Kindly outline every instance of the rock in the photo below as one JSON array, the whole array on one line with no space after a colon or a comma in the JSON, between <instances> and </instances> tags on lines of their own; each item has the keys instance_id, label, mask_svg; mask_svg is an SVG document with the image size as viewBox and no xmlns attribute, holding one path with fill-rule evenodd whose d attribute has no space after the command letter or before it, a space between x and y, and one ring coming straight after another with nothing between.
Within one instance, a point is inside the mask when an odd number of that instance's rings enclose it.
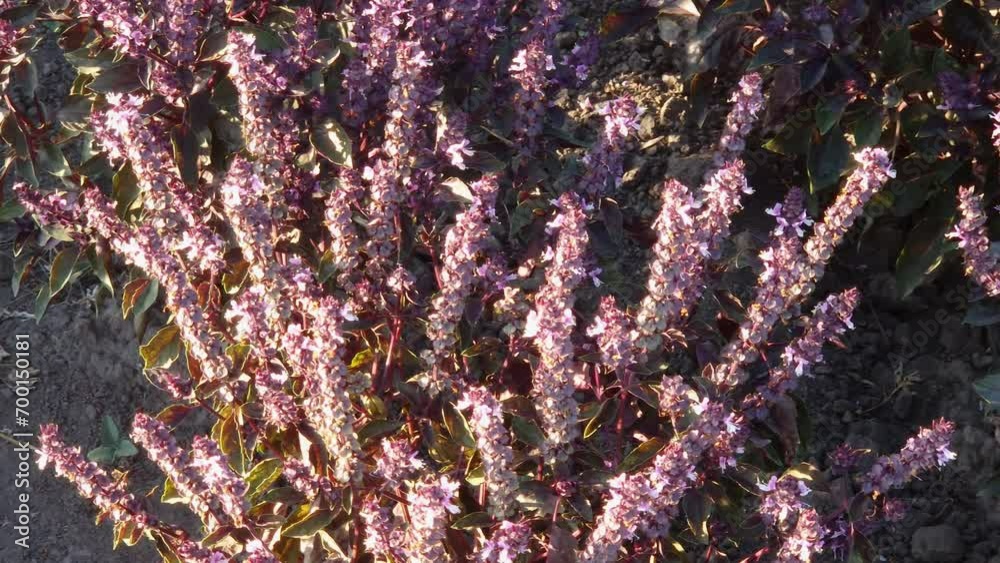
<instances>
[{"instance_id":1,"label":"rock","mask_svg":"<svg viewBox=\"0 0 1000 563\"><path fill-rule=\"evenodd\" d=\"M957 529L949 525L923 527L915 531L911 540L911 554L916 560L931 563L956 563L962 560L965 553L965 545Z\"/></svg>"},{"instance_id":2,"label":"rock","mask_svg":"<svg viewBox=\"0 0 1000 563\"><path fill-rule=\"evenodd\" d=\"M644 70L648 62L639 52L633 52L628 59L628 65L633 71L638 72Z\"/></svg>"},{"instance_id":3,"label":"rock","mask_svg":"<svg viewBox=\"0 0 1000 563\"><path fill-rule=\"evenodd\" d=\"M556 42L559 48L564 49L568 49L572 47L576 41L577 37L576 33L571 31L564 31L566 32L561 32L556 35Z\"/></svg>"},{"instance_id":4,"label":"rock","mask_svg":"<svg viewBox=\"0 0 1000 563\"><path fill-rule=\"evenodd\" d=\"M671 19L666 17L661 17L657 19L658 33L660 40L669 45L676 44L683 31L682 27Z\"/></svg>"},{"instance_id":5,"label":"rock","mask_svg":"<svg viewBox=\"0 0 1000 563\"><path fill-rule=\"evenodd\" d=\"M701 184L702 177L711 164L713 156L705 154L688 156L671 156L668 161L668 173L673 177L683 182L689 186L696 186ZM675 147L675 149L685 153L684 146Z\"/></svg>"},{"instance_id":6,"label":"rock","mask_svg":"<svg viewBox=\"0 0 1000 563\"><path fill-rule=\"evenodd\" d=\"M656 125L656 120L654 116L647 113L641 119L638 134L639 138L643 140L647 140L652 138L654 134Z\"/></svg>"}]
</instances>

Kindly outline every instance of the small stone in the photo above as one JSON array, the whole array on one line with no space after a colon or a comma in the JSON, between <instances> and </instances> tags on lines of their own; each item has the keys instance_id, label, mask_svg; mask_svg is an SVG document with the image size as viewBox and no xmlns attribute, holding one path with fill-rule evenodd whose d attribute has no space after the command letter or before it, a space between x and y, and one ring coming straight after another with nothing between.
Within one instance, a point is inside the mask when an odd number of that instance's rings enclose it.
<instances>
[{"instance_id":1,"label":"small stone","mask_svg":"<svg viewBox=\"0 0 1000 563\"><path fill-rule=\"evenodd\" d=\"M677 44L676 43L683 31L680 25L679 25L671 19L666 17L661 17L657 19L658 33L660 40L669 45Z\"/></svg>"},{"instance_id":2,"label":"small stone","mask_svg":"<svg viewBox=\"0 0 1000 563\"><path fill-rule=\"evenodd\" d=\"M656 125L656 119L651 114L646 114L641 119L638 134L639 138L643 140L647 140L652 138L654 134Z\"/></svg>"},{"instance_id":3,"label":"small stone","mask_svg":"<svg viewBox=\"0 0 1000 563\"><path fill-rule=\"evenodd\" d=\"M571 31L564 31L566 32L561 32L556 35L556 42L559 48L563 49L567 49L571 48L575 44L577 37L576 33Z\"/></svg>"},{"instance_id":4,"label":"small stone","mask_svg":"<svg viewBox=\"0 0 1000 563\"><path fill-rule=\"evenodd\" d=\"M911 554L918 561L938 563L956 563L962 560L965 553L965 546L957 529L949 525L923 527L915 531L911 540Z\"/></svg>"},{"instance_id":5,"label":"small stone","mask_svg":"<svg viewBox=\"0 0 1000 563\"><path fill-rule=\"evenodd\" d=\"M91 404L86 404L84 407L84 412L86 417L90 420L95 420L97 415L96 408Z\"/></svg>"},{"instance_id":6,"label":"small stone","mask_svg":"<svg viewBox=\"0 0 1000 563\"><path fill-rule=\"evenodd\" d=\"M629 57L628 62L628 66L634 71L638 72L643 70L647 64L648 61L645 60L639 52L633 52Z\"/></svg>"},{"instance_id":7,"label":"small stone","mask_svg":"<svg viewBox=\"0 0 1000 563\"><path fill-rule=\"evenodd\" d=\"M990 366L993 361L992 354L973 353L971 357L972 365L977 369L983 369Z\"/></svg>"}]
</instances>

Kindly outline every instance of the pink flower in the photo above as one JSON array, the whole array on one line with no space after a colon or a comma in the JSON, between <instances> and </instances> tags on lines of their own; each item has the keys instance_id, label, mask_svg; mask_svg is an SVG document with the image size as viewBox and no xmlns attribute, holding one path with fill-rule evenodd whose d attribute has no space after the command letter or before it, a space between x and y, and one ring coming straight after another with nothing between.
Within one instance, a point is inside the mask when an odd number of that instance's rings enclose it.
<instances>
[{"instance_id":1,"label":"pink flower","mask_svg":"<svg viewBox=\"0 0 1000 563\"><path fill-rule=\"evenodd\" d=\"M951 439L955 428L953 423L944 419L937 419L928 427L921 428L916 436L909 438L900 452L892 455L880 457L862 480L862 491L878 495L885 494L891 489L900 487L922 472L947 465L957 457L950 447Z\"/></svg>"},{"instance_id":2,"label":"pink flower","mask_svg":"<svg viewBox=\"0 0 1000 563\"><path fill-rule=\"evenodd\" d=\"M848 178L844 187L831 205L827 208L822 221L815 225L811 236L803 246L807 257L807 266L803 279L803 294L808 295L825 270L825 266L853 224L862 213L866 204L871 198L888 180L896 175L887 152L881 148L864 148L853 156L859 165Z\"/></svg>"},{"instance_id":3,"label":"pink flower","mask_svg":"<svg viewBox=\"0 0 1000 563\"><path fill-rule=\"evenodd\" d=\"M758 114L764 108L764 98L762 92L762 77L756 73L743 75L737 88L733 93L730 99L733 105L727 118L715 157L716 166L721 166L739 157L745 147L746 138L756 122Z\"/></svg>"},{"instance_id":4,"label":"pink flower","mask_svg":"<svg viewBox=\"0 0 1000 563\"><path fill-rule=\"evenodd\" d=\"M339 497L333 488L332 482L325 476L314 473L312 469L300 460L293 458L285 458L283 462L282 474L291 487L311 500L323 495L331 503L336 503Z\"/></svg>"},{"instance_id":5,"label":"pink flower","mask_svg":"<svg viewBox=\"0 0 1000 563\"><path fill-rule=\"evenodd\" d=\"M106 110L94 112L91 118L95 138L113 161L125 160L130 163L145 197L144 208L150 217L146 223L156 232L171 252L189 266L192 275L219 273L225 264L223 259L224 243L203 221L201 209L206 203L185 185L175 164L167 130L157 122L145 118L139 111L147 100L138 96L127 96L113 93L106 96L109 106Z\"/></svg>"},{"instance_id":6,"label":"pink flower","mask_svg":"<svg viewBox=\"0 0 1000 563\"><path fill-rule=\"evenodd\" d=\"M503 521L489 539L485 541L479 551L475 554L477 563L514 563L520 555L528 552L531 536L531 526L526 522Z\"/></svg>"},{"instance_id":7,"label":"pink flower","mask_svg":"<svg viewBox=\"0 0 1000 563\"><path fill-rule=\"evenodd\" d=\"M578 406L573 396L575 375L578 368L573 360L573 346L571 338L575 323L572 309L575 302L574 291L587 274L583 262L588 240L585 217L578 196L566 192L556 202L559 211L547 226L550 232L557 232L555 243L549 250L552 258L546 269L544 284L535 296L535 308L528 316L524 336L534 338L539 354L539 362L533 377L532 392L546 438L542 453L549 462L565 458L579 432L576 422Z\"/></svg>"},{"instance_id":8,"label":"pink flower","mask_svg":"<svg viewBox=\"0 0 1000 563\"><path fill-rule=\"evenodd\" d=\"M410 478L417 472L423 469L425 465L409 442L404 439L394 439L382 441L382 453L376 460L376 466L375 473L383 478L388 486L394 488L400 487L403 481Z\"/></svg>"},{"instance_id":9,"label":"pink flower","mask_svg":"<svg viewBox=\"0 0 1000 563\"><path fill-rule=\"evenodd\" d=\"M379 506L377 500L367 497L361 505L360 515L365 527L364 545L366 550L378 558L386 559L390 556L393 560L400 561L404 560L403 547L403 532L394 526L390 511Z\"/></svg>"},{"instance_id":10,"label":"pink flower","mask_svg":"<svg viewBox=\"0 0 1000 563\"><path fill-rule=\"evenodd\" d=\"M597 314L587 331L587 335L594 338L600 351L602 363L610 368L615 370L627 367L635 361L635 348L632 340L633 322L626 312L618 308L613 297L606 295L601 298Z\"/></svg>"},{"instance_id":11,"label":"pink flower","mask_svg":"<svg viewBox=\"0 0 1000 563\"><path fill-rule=\"evenodd\" d=\"M822 553L825 546L824 541L825 529L822 524L822 520L816 510L811 508L806 508L799 512L797 521L792 533L785 537L783 543L776 556L776 563L809 563L813 560L813 556Z\"/></svg>"},{"instance_id":12,"label":"pink flower","mask_svg":"<svg viewBox=\"0 0 1000 563\"><path fill-rule=\"evenodd\" d=\"M974 187L959 187L958 198L958 206L961 215L952 231L947 236L955 240L964 253L965 273L977 281L990 296L1000 295L1000 269L997 257L990 251L990 242L986 226L987 220L982 204L983 194L974 194Z\"/></svg>"},{"instance_id":13,"label":"pink flower","mask_svg":"<svg viewBox=\"0 0 1000 563\"><path fill-rule=\"evenodd\" d=\"M647 294L640 304L637 316L637 345L649 353L661 346L664 332L675 325L690 313L702 292L707 259L718 256L722 241L728 237L731 216L740 208L742 195L753 193L743 174L743 162L732 161L715 171L703 188L702 202L695 201L686 187L674 179L665 183L661 198L663 202L659 216L653 226L657 234L647 285ZM692 212L699 209L697 216Z\"/></svg>"},{"instance_id":14,"label":"pink flower","mask_svg":"<svg viewBox=\"0 0 1000 563\"><path fill-rule=\"evenodd\" d=\"M802 480L791 478L782 478L772 475L768 483L757 485L762 493L760 505L758 511L766 525L784 532L799 513L807 507L800 498L807 496L811 491Z\"/></svg>"},{"instance_id":15,"label":"pink flower","mask_svg":"<svg viewBox=\"0 0 1000 563\"><path fill-rule=\"evenodd\" d=\"M428 476L415 483L406 496L409 506L410 525L405 531L403 550L407 559L420 563L438 563L448 559L443 543L447 529L449 516L460 512L459 508L454 504L453 499L460 487L459 483L445 476L436 478Z\"/></svg>"},{"instance_id":16,"label":"pink flower","mask_svg":"<svg viewBox=\"0 0 1000 563\"><path fill-rule=\"evenodd\" d=\"M604 118L604 127L601 135L583 158L585 170L578 184L578 191L592 197L604 195L609 186L616 188L621 184L623 153L628 137L638 131L639 125L638 117L644 112L630 97L624 97L602 104L599 108L599 112Z\"/></svg>"},{"instance_id":17,"label":"pink flower","mask_svg":"<svg viewBox=\"0 0 1000 563\"><path fill-rule=\"evenodd\" d=\"M609 493L603 513L597 517L594 528L578 558L581 563L609 563L616 560L622 544L631 539L640 531L653 536L662 535L669 527L669 521L682 497L699 479L698 465L701 458L713 448L720 447L728 451L735 447L734 440L742 440L742 421L717 403L705 401L697 409L699 415L687 431L675 438L654 458L652 466L637 473L620 475L609 482Z\"/></svg>"},{"instance_id":18,"label":"pink flower","mask_svg":"<svg viewBox=\"0 0 1000 563\"><path fill-rule=\"evenodd\" d=\"M281 210L285 202L279 191L283 169L297 152L301 131L289 109L283 107L281 97L287 88L287 79L276 64L267 60L264 54L257 51L254 38L251 34L231 30L227 49L222 60L230 65L229 73L238 94L244 136L248 152L257 159L258 171L268 186L269 208Z\"/></svg>"},{"instance_id":19,"label":"pink flower","mask_svg":"<svg viewBox=\"0 0 1000 563\"><path fill-rule=\"evenodd\" d=\"M674 376L664 375L662 379L659 394L659 401L660 411L667 414L672 419L680 418L691 405L691 397L695 395L693 389L684 383L682 376Z\"/></svg>"},{"instance_id":20,"label":"pink flower","mask_svg":"<svg viewBox=\"0 0 1000 563\"><path fill-rule=\"evenodd\" d=\"M80 226L75 224L75 220L79 215L78 194L71 192L63 192L59 191L46 193L33 189L23 182L15 182L11 189L17 196L19 202L28 212L36 217L39 224L47 227L61 229L72 235L79 236Z\"/></svg>"},{"instance_id":21,"label":"pink flower","mask_svg":"<svg viewBox=\"0 0 1000 563\"><path fill-rule=\"evenodd\" d=\"M783 204L777 204L767 212L776 217L777 224L772 233L770 245L760 255L764 268L758 276L757 293L754 301L748 309L746 318L740 326L738 337L727 344L722 353L725 365L714 373L733 386L743 380L743 367L754 360L774 325L801 297L803 271L805 267L801 238L803 225L812 223L806 218L802 192L794 187L788 194Z\"/></svg>"},{"instance_id":22,"label":"pink flower","mask_svg":"<svg viewBox=\"0 0 1000 563\"><path fill-rule=\"evenodd\" d=\"M446 233L442 256L442 262L438 275L441 291L432 299L432 310L428 319L427 334L432 344L433 363L441 368L450 370L454 368L445 363L454 357L455 333L469 297L477 285L478 268L484 257L488 243L491 239L490 228L495 218L494 206L498 188L496 176L486 176L473 184L471 188L475 199L468 209L456 215L454 224ZM442 381L434 384L431 392L440 392L446 382Z\"/></svg>"},{"instance_id":23,"label":"pink flower","mask_svg":"<svg viewBox=\"0 0 1000 563\"><path fill-rule=\"evenodd\" d=\"M245 512L242 496L245 486L232 472L221 458L216 444L202 437L196 438L195 450L191 451L181 449L168 429L158 420L142 413L136 413L131 438L146 451L149 457L170 479L178 493L185 498L189 506L202 520L209 529L214 529L220 525L231 524L238 526L242 525Z\"/></svg>"},{"instance_id":24,"label":"pink flower","mask_svg":"<svg viewBox=\"0 0 1000 563\"><path fill-rule=\"evenodd\" d=\"M107 472L95 463L86 460L78 447L67 446L60 437L58 427L53 424L42 424L39 429L39 450L38 467L43 470L51 464L56 474L74 484L82 497L94 503L101 515L109 517L116 523L130 523L141 529L156 525L155 519L144 510L136 498L127 491L124 480L111 479Z\"/></svg>"},{"instance_id":25,"label":"pink flower","mask_svg":"<svg viewBox=\"0 0 1000 563\"><path fill-rule=\"evenodd\" d=\"M518 487L517 475L513 472L514 452L510 445L510 434L503 425L503 415L500 404L494 396L484 387L473 386L468 389L457 404L457 408L469 412L469 423L475 437L479 454L482 460L489 497L491 515L500 520L511 514L516 507L515 493Z\"/></svg>"}]
</instances>

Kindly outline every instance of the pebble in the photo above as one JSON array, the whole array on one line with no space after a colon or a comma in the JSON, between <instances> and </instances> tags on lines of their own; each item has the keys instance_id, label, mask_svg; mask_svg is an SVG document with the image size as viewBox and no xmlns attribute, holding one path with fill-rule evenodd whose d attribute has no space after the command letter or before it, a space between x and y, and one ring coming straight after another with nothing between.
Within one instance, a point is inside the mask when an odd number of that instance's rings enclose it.
<instances>
[{"instance_id":1,"label":"pebble","mask_svg":"<svg viewBox=\"0 0 1000 563\"><path fill-rule=\"evenodd\" d=\"M915 531L911 540L911 554L916 560L931 563L956 563L962 560L966 550L965 545L958 530L954 527L949 525L923 527Z\"/></svg>"},{"instance_id":2,"label":"pebble","mask_svg":"<svg viewBox=\"0 0 1000 563\"><path fill-rule=\"evenodd\" d=\"M675 22L671 19L666 17L661 17L657 19L658 33L660 40L669 45L675 44L683 31L680 25Z\"/></svg>"}]
</instances>

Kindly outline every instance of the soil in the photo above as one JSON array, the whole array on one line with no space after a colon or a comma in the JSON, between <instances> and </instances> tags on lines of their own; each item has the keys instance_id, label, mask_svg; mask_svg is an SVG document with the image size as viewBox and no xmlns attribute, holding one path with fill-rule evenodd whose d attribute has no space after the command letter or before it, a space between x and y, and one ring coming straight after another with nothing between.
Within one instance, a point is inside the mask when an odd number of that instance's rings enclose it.
<instances>
[{"instance_id":1,"label":"soil","mask_svg":"<svg viewBox=\"0 0 1000 563\"><path fill-rule=\"evenodd\" d=\"M842 442L877 452L893 452L920 426L941 415L955 421L959 428L955 442L958 459L951 467L897 492L910 506L907 518L873 539L885 561L1000 563L1000 500L976 493L1000 467L998 437L970 384L995 364L983 331L962 325L962 309L972 294L956 269L948 268L932 286L920 288L905 300L897 299L891 267L902 238L896 226L882 222L853 244L838 255L816 294L821 295L856 285L865 297L854 318L856 329L843 339L843 349L828 348L825 363L802 389L814 432L806 447L813 463L826 468L826 454ZM16 334L28 334L37 381L31 394L30 423L56 422L69 440L87 450L100 444L100 420L106 414L126 429L135 410L154 412L166 405L166 396L143 378L135 330L111 301L96 303L85 284L60 296L37 325L32 316L34 279L16 299L10 293L11 256L7 246L0 255L0 373L5 374L0 401L12 406L12 357ZM696 186L706 168L726 110L725 97L732 83L720 83L703 127L692 125L683 93L683 74L691 65L692 22L680 16L663 25L665 41L654 17L634 32L602 50L602 58L586 88L563 90L558 101L582 130L593 125L593 114L580 103L585 98L595 103L628 93L646 108L640 133L628 152L625 181L619 194L621 207L647 220L658 209L657 186L669 174ZM31 469L31 549L13 547L13 477L16 462L8 447L0 458L3 493L0 497L0 562L67 563L153 561L159 559L148 542L113 551L110 525L91 526L94 511L67 482ZM758 241L767 229L760 212L799 178L777 173L782 162L768 153L755 153L751 182L758 190L734 225L736 240ZM51 41L42 44L39 77L46 104L57 108L72 77ZM573 3L569 21L581 22L559 36L560 47L568 49L616 4L605 0ZM134 490L149 490L163 478L141 454L116 464L128 472ZM191 523L190 516L176 505L159 505L153 511L176 523ZM754 279L747 269L734 278L745 286ZM637 264L643 260L638 249L627 249ZM4 414L0 427L10 424L11 416ZM205 424L195 419L187 431Z\"/></svg>"}]
</instances>

